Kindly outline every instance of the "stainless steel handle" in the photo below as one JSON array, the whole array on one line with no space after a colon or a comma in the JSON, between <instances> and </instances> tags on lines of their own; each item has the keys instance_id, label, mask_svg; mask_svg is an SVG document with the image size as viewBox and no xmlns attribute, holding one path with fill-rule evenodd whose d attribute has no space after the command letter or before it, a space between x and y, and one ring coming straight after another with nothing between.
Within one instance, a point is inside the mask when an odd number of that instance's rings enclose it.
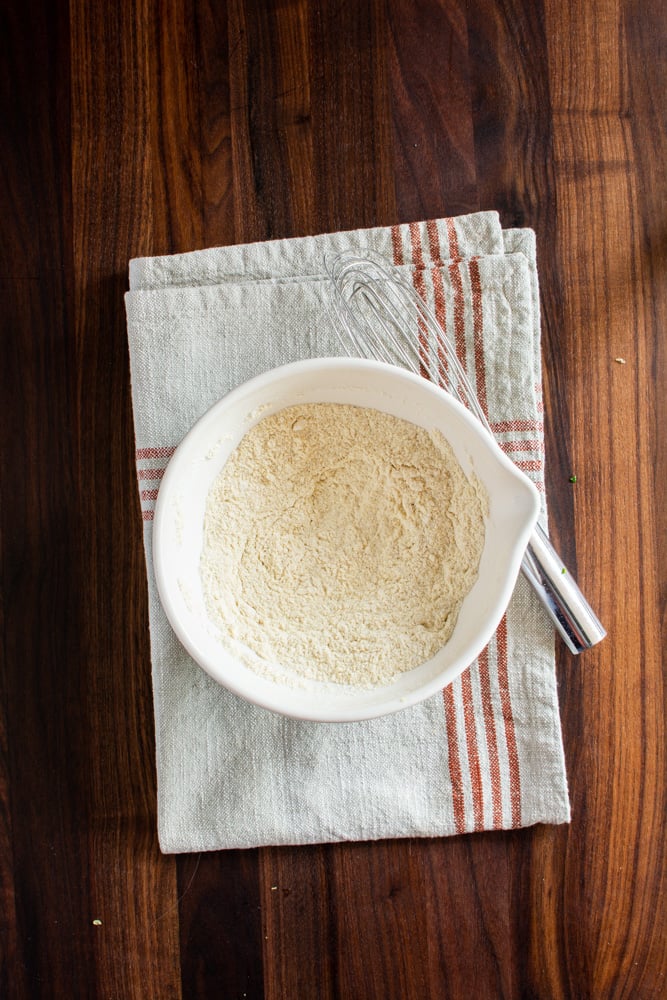
<instances>
[{"instance_id":1,"label":"stainless steel handle","mask_svg":"<svg viewBox=\"0 0 667 1000\"><path fill-rule=\"evenodd\" d=\"M522 571L533 587L558 631L571 651L576 654L595 645L605 637L606 631L555 551L542 527L538 523L533 532L522 563Z\"/></svg>"}]
</instances>

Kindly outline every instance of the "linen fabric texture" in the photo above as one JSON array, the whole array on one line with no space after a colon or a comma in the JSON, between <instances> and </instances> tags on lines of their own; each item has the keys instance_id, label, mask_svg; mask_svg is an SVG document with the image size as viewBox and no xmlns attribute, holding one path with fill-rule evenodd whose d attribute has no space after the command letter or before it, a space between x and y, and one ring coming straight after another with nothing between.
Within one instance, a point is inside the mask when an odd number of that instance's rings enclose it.
<instances>
[{"instance_id":1,"label":"linen fabric texture","mask_svg":"<svg viewBox=\"0 0 667 1000\"><path fill-rule=\"evenodd\" d=\"M192 852L260 846L440 836L568 821L570 814L556 685L553 627L527 582L520 576L506 614L488 648L454 683L425 702L380 719L342 724L300 722L254 706L217 685L187 654L172 631L158 597L152 562L152 517L161 477L176 446L203 412L240 382L276 366L303 358L344 355L330 307L332 292L323 261L345 251L380 255L414 283L451 337L502 448L536 484L543 498L542 521L546 523L539 299L534 233L526 229L502 230L497 213L483 212L461 217L132 260L126 305L138 476L147 570L158 785L158 836L163 853Z\"/></svg>"}]
</instances>

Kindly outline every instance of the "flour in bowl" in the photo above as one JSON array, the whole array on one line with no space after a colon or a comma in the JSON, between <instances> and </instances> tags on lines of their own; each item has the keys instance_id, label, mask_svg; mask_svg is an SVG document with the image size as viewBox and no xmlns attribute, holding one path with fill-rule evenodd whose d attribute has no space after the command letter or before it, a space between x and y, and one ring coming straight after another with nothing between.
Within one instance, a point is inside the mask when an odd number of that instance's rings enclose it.
<instances>
[{"instance_id":1,"label":"flour in bowl","mask_svg":"<svg viewBox=\"0 0 667 1000\"><path fill-rule=\"evenodd\" d=\"M208 614L226 641L253 651L252 668L275 678L277 664L296 677L367 687L381 684L429 659L451 637L462 602L476 580L485 536L486 493L475 477L468 479L443 436L377 410L343 404L315 403L288 407L260 421L244 436L213 484L206 503L201 573Z\"/></svg>"}]
</instances>

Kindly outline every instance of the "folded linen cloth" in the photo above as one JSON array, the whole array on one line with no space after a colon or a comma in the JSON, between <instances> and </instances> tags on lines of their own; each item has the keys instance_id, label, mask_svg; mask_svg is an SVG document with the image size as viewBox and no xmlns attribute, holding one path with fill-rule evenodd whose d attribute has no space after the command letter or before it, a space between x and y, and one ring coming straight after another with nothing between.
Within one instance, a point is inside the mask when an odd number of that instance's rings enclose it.
<instances>
[{"instance_id":1,"label":"folded linen cloth","mask_svg":"<svg viewBox=\"0 0 667 1000\"><path fill-rule=\"evenodd\" d=\"M327 724L290 720L249 704L217 685L191 660L172 632L158 598L152 563L151 534L154 505L162 474L176 445L207 408L240 382L269 368L302 358L343 354L326 302L332 291L322 269L325 256L347 251L379 253L409 276L451 334L502 447L544 492L539 304L534 235L530 230L503 231L496 213L485 212L463 217L132 260L126 301L137 459L148 580L158 784L158 833L165 853L286 844L435 836L570 820L556 687L552 628L528 585L521 577L497 633L480 658L441 694L397 714L366 722Z\"/></svg>"}]
</instances>

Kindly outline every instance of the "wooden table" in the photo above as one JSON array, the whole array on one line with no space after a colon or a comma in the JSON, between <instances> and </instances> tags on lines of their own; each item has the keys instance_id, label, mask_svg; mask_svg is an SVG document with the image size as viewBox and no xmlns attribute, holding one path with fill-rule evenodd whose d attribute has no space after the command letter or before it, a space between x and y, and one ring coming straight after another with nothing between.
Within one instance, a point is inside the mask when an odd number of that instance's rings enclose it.
<instances>
[{"instance_id":1,"label":"wooden table","mask_svg":"<svg viewBox=\"0 0 667 1000\"><path fill-rule=\"evenodd\" d=\"M667 22L658 0L506 0L196 2L11 1L3 14L2 271L2 607L4 636L0 726L0 995L5 997L383 998L646 998L667 996L664 861L665 694L660 651L665 608L667 315L665 65ZM274 848L173 858L158 853L147 603L137 490L123 296L131 256L464 213L480 208L499 209L503 223L536 229L541 278L549 499L554 540L609 630L605 643L576 659L559 645L557 671L573 816L571 825L434 840Z\"/></svg>"}]
</instances>

